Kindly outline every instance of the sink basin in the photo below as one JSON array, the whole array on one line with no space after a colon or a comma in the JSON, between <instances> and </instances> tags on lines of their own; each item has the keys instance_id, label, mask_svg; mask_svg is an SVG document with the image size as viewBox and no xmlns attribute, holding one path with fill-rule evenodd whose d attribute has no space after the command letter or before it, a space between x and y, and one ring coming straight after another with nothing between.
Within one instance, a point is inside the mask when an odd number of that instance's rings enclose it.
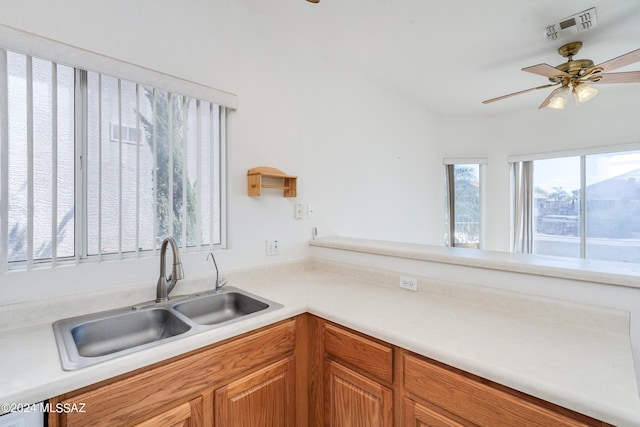
<instances>
[{"instance_id":1,"label":"sink basin","mask_svg":"<svg viewBox=\"0 0 640 427\"><path fill-rule=\"evenodd\" d=\"M257 315L282 308L282 305L233 287L224 287L221 292L184 295L162 303L150 302L118 309L59 320L52 324L63 370L75 370L190 336L194 334L217 328Z\"/></svg>"},{"instance_id":2,"label":"sink basin","mask_svg":"<svg viewBox=\"0 0 640 427\"><path fill-rule=\"evenodd\" d=\"M214 294L196 299L176 304L173 308L198 324L207 325L212 325L222 323L260 311L268 308L269 304L238 292L228 292L226 293Z\"/></svg>"},{"instance_id":3,"label":"sink basin","mask_svg":"<svg viewBox=\"0 0 640 427\"><path fill-rule=\"evenodd\" d=\"M154 307L143 310L132 310L130 306L124 308L91 314L57 321L52 324L62 364L64 370L74 370L117 357L128 354L177 338L191 330L191 326L177 314L165 308L159 307Z\"/></svg>"},{"instance_id":4,"label":"sink basin","mask_svg":"<svg viewBox=\"0 0 640 427\"><path fill-rule=\"evenodd\" d=\"M166 309L151 309L143 311L132 311L126 314L103 318L98 320L84 322L72 328L71 333L79 355L85 357L103 356L160 340L187 332L191 327Z\"/></svg>"}]
</instances>

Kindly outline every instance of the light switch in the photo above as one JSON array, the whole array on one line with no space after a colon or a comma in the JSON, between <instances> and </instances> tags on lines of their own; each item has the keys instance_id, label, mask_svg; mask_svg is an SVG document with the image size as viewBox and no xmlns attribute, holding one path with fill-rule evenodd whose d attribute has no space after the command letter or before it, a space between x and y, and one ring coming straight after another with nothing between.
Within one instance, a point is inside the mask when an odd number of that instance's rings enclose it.
<instances>
[{"instance_id":1,"label":"light switch","mask_svg":"<svg viewBox=\"0 0 640 427\"><path fill-rule=\"evenodd\" d=\"M277 240L267 240L266 243L266 255L268 256L279 255L279 241Z\"/></svg>"}]
</instances>

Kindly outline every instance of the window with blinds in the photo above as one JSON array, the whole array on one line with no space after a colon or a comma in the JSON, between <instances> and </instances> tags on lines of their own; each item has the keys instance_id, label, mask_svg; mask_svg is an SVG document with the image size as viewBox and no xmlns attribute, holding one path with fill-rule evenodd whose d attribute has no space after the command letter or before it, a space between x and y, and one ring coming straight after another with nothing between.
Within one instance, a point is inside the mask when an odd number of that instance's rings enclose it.
<instances>
[{"instance_id":1,"label":"window with blinds","mask_svg":"<svg viewBox=\"0 0 640 427\"><path fill-rule=\"evenodd\" d=\"M2 271L11 268L32 268L35 264L109 257L139 256L156 250L165 236L173 236L183 248L210 248L223 245L223 173L225 108L210 101L147 85L69 66L7 50L0 50L0 259Z\"/></svg>"}]
</instances>

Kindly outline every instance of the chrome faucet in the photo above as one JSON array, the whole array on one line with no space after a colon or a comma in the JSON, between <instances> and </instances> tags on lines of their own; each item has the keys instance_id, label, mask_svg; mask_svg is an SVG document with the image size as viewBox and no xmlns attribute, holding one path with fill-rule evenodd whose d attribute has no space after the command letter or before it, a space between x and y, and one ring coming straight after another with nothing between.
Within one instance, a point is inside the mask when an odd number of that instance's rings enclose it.
<instances>
[{"instance_id":1,"label":"chrome faucet","mask_svg":"<svg viewBox=\"0 0 640 427\"><path fill-rule=\"evenodd\" d=\"M177 243L173 237L166 237L162 243L160 251L160 275L157 284L157 295L156 302L163 302L169 300L169 295L176 285L177 281L184 278L184 274ZM173 254L173 264L172 271L168 278L165 277L166 269L166 261L165 261L167 246L170 243Z\"/></svg>"},{"instance_id":2,"label":"chrome faucet","mask_svg":"<svg viewBox=\"0 0 640 427\"><path fill-rule=\"evenodd\" d=\"M213 262L216 272L215 288L215 292L219 292L224 285L226 284L227 280L223 278L224 279L219 279L219 273L217 265L213 252L209 252L207 256L207 260L209 259L209 255L212 258Z\"/></svg>"}]
</instances>

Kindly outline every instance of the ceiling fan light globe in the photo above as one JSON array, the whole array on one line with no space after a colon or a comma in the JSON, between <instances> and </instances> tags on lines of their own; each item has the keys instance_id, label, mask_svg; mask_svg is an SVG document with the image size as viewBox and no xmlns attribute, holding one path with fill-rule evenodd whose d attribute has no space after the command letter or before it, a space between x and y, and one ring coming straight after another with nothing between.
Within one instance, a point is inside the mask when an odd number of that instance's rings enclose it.
<instances>
[{"instance_id":1,"label":"ceiling fan light globe","mask_svg":"<svg viewBox=\"0 0 640 427\"><path fill-rule=\"evenodd\" d=\"M549 108L556 109L563 109L566 103L566 99L561 97L554 97L550 102L548 106Z\"/></svg>"},{"instance_id":2,"label":"ceiling fan light globe","mask_svg":"<svg viewBox=\"0 0 640 427\"><path fill-rule=\"evenodd\" d=\"M598 90L590 86L585 83L581 83L575 86L573 90L575 99L578 104L583 103L588 101L597 95Z\"/></svg>"},{"instance_id":3,"label":"ceiling fan light globe","mask_svg":"<svg viewBox=\"0 0 640 427\"><path fill-rule=\"evenodd\" d=\"M549 108L558 109L563 109L566 104L569 91L568 87L563 87L558 89L556 94L550 99L548 106Z\"/></svg>"}]
</instances>

